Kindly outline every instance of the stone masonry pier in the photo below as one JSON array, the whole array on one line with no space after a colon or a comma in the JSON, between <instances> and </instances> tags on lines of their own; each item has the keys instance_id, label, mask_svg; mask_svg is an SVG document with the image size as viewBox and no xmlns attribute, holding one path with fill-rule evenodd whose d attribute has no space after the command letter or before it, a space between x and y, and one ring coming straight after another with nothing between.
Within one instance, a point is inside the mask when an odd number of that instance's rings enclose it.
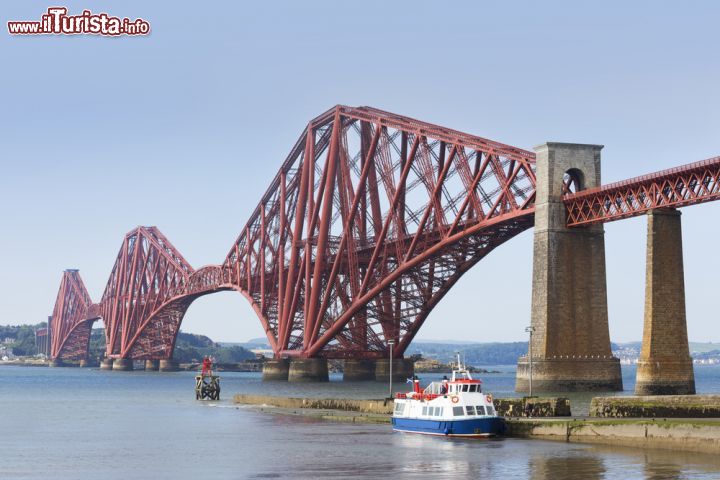
<instances>
[{"instance_id":1,"label":"stone masonry pier","mask_svg":"<svg viewBox=\"0 0 720 480\"><path fill-rule=\"evenodd\" d=\"M567 229L565 205L562 200L565 190L566 179L572 179L577 190L601 186L600 153L603 146L560 143L547 143L536 148L536 203L534 241L531 324L535 329L532 339L533 365L533 392L594 391L623 390L619 360L611 356L607 303L604 232L602 224ZM517 363L516 390L523 393L529 391L529 363L526 355Z\"/></svg>"},{"instance_id":2,"label":"stone masonry pier","mask_svg":"<svg viewBox=\"0 0 720 480\"><path fill-rule=\"evenodd\" d=\"M686 395L695 393L695 386L692 360L689 353L686 319L682 241L680 212L672 209L659 209L648 212L647 257L644 325L642 349L637 368L636 395Z\"/></svg>"}]
</instances>

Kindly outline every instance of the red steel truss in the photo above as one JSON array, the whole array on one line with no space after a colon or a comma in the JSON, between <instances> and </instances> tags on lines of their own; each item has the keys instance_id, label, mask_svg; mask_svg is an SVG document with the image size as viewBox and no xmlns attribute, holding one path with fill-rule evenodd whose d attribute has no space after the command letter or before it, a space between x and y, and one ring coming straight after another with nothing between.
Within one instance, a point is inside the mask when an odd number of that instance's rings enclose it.
<instances>
[{"instance_id":1,"label":"red steel truss","mask_svg":"<svg viewBox=\"0 0 720 480\"><path fill-rule=\"evenodd\" d=\"M97 306L93 305L85 286L77 270L66 270L63 274L50 325L51 339L50 354L52 358L60 358L70 360L78 360L86 358L92 325L100 316Z\"/></svg>"},{"instance_id":2,"label":"red steel truss","mask_svg":"<svg viewBox=\"0 0 720 480\"><path fill-rule=\"evenodd\" d=\"M524 150L375 109L338 106L311 120L222 264L194 270L155 227L140 227L126 236L100 303L95 307L106 324L107 356L127 358L170 358L180 323L190 303L200 296L220 290L236 290L249 299L277 356L376 357L384 355L388 338L397 341L396 355L401 356L431 310L463 273L499 244L532 226L535 183L533 153ZM72 325L86 322L82 314L53 316L53 323Z\"/></svg>"},{"instance_id":3,"label":"red steel truss","mask_svg":"<svg viewBox=\"0 0 720 480\"><path fill-rule=\"evenodd\" d=\"M261 322L277 357L384 358L389 339L395 340L394 354L400 358L432 309L463 274L497 246L534 225L535 161L531 152L368 107L337 106L309 122L221 265L211 265L195 270L155 227L139 227L126 235L100 302L93 305L76 271L65 271L51 322L52 358L75 359L86 355L91 323L101 317L106 325L107 356L143 359L171 358L179 328L187 308L197 297L222 290L236 290L248 299ZM566 178L568 225L575 227L639 214L652 208L681 206L719 198L720 158L573 194L579 183Z\"/></svg>"},{"instance_id":4,"label":"red steel truss","mask_svg":"<svg viewBox=\"0 0 720 480\"><path fill-rule=\"evenodd\" d=\"M531 226L535 190L534 155L530 152L371 108L335 107L309 123L222 265L224 280L248 294L277 356L376 357L383 355L389 338L396 341L395 353L400 357L430 311L465 271L499 244Z\"/></svg>"},{"instance_id":5,"label":"red steel truss","mask_svg":"<svg viewBox=\"0 0 720 480\"><path fill-rule=\"evenodd\" d=\"M124 358L152 358L149 354L132 357L128 355L135 339L147 326L152 314L174 297L184 295L187 282L194 269L155 227L139 227L127 234L120 249L100 303L102 315L106 326L105 334L108 356L118 356ZM162 329L158 333L158 341L174 346L175 331L169 338L166 331Z\"/></svg>"},{"instance_id":6,"label":"red steel truss","mask_svg":"<svg viewBox=\"0 0 720 480\"><path fill-rule=\"evenodd\" d=\"M568 226L578 226L623 219L643 214L650 210L658 208L675 208L720 199L720 157L715 157L710 159L583 191L566 196L564 200L566 205Z\"/></svg>"}]
</instances>

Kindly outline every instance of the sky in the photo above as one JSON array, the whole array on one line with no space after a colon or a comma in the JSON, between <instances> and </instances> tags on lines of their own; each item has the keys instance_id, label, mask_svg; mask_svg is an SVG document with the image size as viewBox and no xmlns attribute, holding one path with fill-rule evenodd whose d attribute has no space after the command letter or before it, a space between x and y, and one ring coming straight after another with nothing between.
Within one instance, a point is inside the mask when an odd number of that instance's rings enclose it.
<instances>
[{"instance_id":1,"label":"sky","mask_svg":"<svg viewBox=\"0 0 720 480\"><path fill-rule=\"evenodd\" d=\"M335 104L368 105L528 149L547 141L602 144L603 184L720 155L720 37L716 34L720 8L715 2L464 2L388 1L218 2L62 2L73 15L87 9L121 17L142 18L151 23L151 35L138 37L58 36L10 36L5 27L7 20L37 20L51 4L27 0L3 2L0 41L0 221L0 324L36 323L45 320L52 310L63 269L78 268L93 299L99 301L124 235L138 225L156 225L194 267L221 262L307 122ZM417 340L462 339L482 342L523 340L530 317L532 231L527 231L496 250L466 274L434 310L418 334ZM688 331L691 341L720 341L720 323L716 307L720 202L682 209ZM646 218L640 217L605 225L610 333L614 341L641 340L643 322ZM190 308L181 329L226 342L265 336L248 302L234 291L200 297Z\"/></svg>"}]
</instances>

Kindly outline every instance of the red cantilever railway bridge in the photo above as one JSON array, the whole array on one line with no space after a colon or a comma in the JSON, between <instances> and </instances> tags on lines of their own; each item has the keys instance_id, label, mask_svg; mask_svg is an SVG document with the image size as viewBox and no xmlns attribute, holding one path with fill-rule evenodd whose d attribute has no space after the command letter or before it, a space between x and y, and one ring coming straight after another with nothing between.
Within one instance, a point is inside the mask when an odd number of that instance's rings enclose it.
<instances>
[{"instance_id":1,"label":"red cantilever railway bridge","mask_svg":"<svg viewBox=\"0 0 720 480\"><path fill-rule=\"evenodd\" d=\"M400 358L433 308L462 275L496 247L534 225L535 155L528 151L368 107L337 106L309 122L222 263L195 270L155 227L139 227L126 234L101 300L93 303L76 269L64 272L51 321L51 357L66 360L86 358L92 322L104 320L108 358L169 359L186 309L198 297L220 291L235 290L247 298L263 326L276 357L377 358L385 356L388 339L396 340L395 355ZM720 195L720 157L588 190L573 192L574 178L566 178L567 226L576 227L639 215L658 207L679 207L717 199Z\"/></svg>"}]
</instances>

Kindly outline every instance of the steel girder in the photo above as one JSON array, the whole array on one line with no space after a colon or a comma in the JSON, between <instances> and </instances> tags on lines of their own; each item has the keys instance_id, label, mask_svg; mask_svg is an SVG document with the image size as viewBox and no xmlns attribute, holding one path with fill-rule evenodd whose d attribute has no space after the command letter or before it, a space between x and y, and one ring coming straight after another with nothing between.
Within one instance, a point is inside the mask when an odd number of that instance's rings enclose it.
<instances>
[{"instance_id":1,"label":"steel girder","mask_svg":"<svg viewBox=\"0 0 720 480\"><path fill-rule=\"evenodd\" d=\"M337 106L310 122L222 264L224 283L233 285L251 299L277 356L376 357L383 355L389 338L397 342L396 354L400 357L433 306L468 268L497 245L531 225L535 186L534 155L524 150L367 107L354 108Z\"/></svg>"},{"instance_id":2,"label":"steel girder","mask_svg":"<svg viewBox=\"0 0 720 480\"><path fill-rule=\"evenodd\" d=\"M79 360L87 357L90 334L93 322L99 318L99 312L97 306L93 304L85 286L77 270L66 270L63 274L54 309L49 325L51 343L50 354L51 358L59 358L69 360Z\"/></svg>"},{"instance_id":3,"label":"steel girder","mask_svg":"<svg viewBox=\"0 0 720 480\"><path fill-rule=\"evenodd\" d=\"M102 316L106 326L107 356L129 358L170 358L183 316L194 299L217 291L236 290L248 299L261 322L276 356L368 358L384 356L388 339L396 340L395 355L401 356L433 308L463 274L497 246L533 225L535 186L534 156L531 152L368 107L337 106L310 121L223 262L195 270L155 227L140 227L126 234L101 301L93 305L77 271L65 271L50 324L52 358L77 359L86 356L92 322ZM678 207L717 199L720 195L720 157L578 193L572 177L565 178L568 226L575 227L633 216L654 208Z\"/></svg>"},{"instance_id":4,"label":"steel girder","mask_svg":"<svg viewBox=\"0 0 720 480\"><path fill-rule=\"evenodd\" d=\"M567 226L574 227L607 222L640 215L657 208L677 208L720 199L720 157L715 157L710 159L583 191L566 196L564 200L567 212Z\"/></svg>"},{"instance_id":5,"label":"steel girder","mask_svg":"<svg viewBox=\"0 0 720 480\"><path fill-rule=\"evenodd\" d=\"M100 303L105 327L107 356L127 358L134 338L145 326L149 317L164 304L175 297L184 295L187 282L194 269L155 227L138 227L127 234L120 249ZM136 358L143 358L142 354Z\"/></svg>"},{"instance_id":6,"label":"steel girder","mask_svg":"<svg viewBox=\"0 0 720 480\"><path fill-rule=\"evenodd\" d=\"M396 355L401 356L431 310L463 273L497 246L532 225L535 185L534 154L521 149L367 107L354 108L338 106L311 120L222 264L194 270L155 227L139 227L126 235L98 309L106 325L107 356L127 358L170 358L182 319L189 305L200 296L223 290L237 290L250 301L277 356L383 357L388 339L397 341ZM84 340L83 320L76 320L77 337Z\"/></svg>"}]
</instances>

